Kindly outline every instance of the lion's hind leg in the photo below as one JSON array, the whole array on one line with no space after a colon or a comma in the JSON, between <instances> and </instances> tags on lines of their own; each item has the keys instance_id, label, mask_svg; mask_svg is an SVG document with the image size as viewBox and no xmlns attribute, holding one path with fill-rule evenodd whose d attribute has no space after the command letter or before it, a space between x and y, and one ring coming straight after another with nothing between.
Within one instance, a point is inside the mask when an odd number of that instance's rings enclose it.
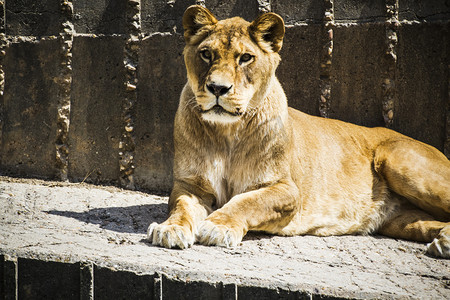
<instances>
[{"instance_id":1,"label":"lion's hind leg","mask_svg":"<svg viewBox=\"0 0 450 300\"><path fill-rule=\"evenodd\" d=\"M433 147L411 139L403 138L385 142L376 149L374 159L374 167L378 174L385 179L388 185L389 189L406 198L411 203L427 212L436 218L445 221L450 221L450 162L443 154Z\"/></svg>"},{"instance_id":2,"label":"lion's hind leg","mask_svg":"<svg viewBox=\"0 0 450 300\"><path fill-rule=\"evenodd\" d=\"M389 219L379 231L382 234L392 237L425 242L431 242L428 247L428 253L435 256L450 258L450 162L443 154L433 147L408 138L401 138L394 140L388 141L379 146L376 150L374 158L374 167L378 174L386 180L389 189L407 199L410 204L402 206L394 216Z\"/></svg>"},{"instance_id":3,"label":"lion's hind leg","mask_svg":"<svg viewBox=\"0 0 450 300\"><path fill-rule=\"evenodd\" d=\"M395 238L425 242L431 242L428 246L427 252L431 255L438 257L450 258L450 223L443 222L434 220L432 216L421 210L414 208L401 210L383 225L378 232L383 235Z\"/></svg>"}]
</instances>

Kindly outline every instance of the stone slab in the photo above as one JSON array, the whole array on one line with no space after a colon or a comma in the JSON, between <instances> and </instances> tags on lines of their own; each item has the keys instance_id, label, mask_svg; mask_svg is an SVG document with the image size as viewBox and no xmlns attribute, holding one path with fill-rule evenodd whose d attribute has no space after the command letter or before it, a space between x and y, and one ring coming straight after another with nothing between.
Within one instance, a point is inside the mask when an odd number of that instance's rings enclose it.
<instances>
[{"instance_id":1,"label":"stone slab","mask_svg":"<svg viewBox=\"0 0 450 300\"><path fill-rule=\"evenodd\" d=\"M182 21L182 17L187 7L196 4L195 0L176 1L158 0L141 0L141 18L142 32L145 34L150 34L160 32L167 32L172 33L176 32L182 34L183 32Z\"/></svg>"},{"instance_id":2,"label":"stone slab","mask_svg":"<svg viewBox=\"0 0 450 300\"><path fill-rule=\"evenodd\" d=\"M127 0L109 0L103 1L81 0L73 0L73 21L75 30L77 33L98 34L123 34L127 32L126 23Z\"/></svg>"},{"instance_id":3,"label":"stone slab","mask_svg":"<svg viewBox=\"0 0 450 300\"><path fill-rule=\"evenodd\" d=\"M316 49L322 48L321 34L322 30L322 26L317 24L311 24L307 26L293 26L286 28L285 40L282 48L280 52L281 57L281 61L276 74L285 92L290 106L312 115L319 115L318 105L320 97L320 90L319 83L320 73L319 64L321 52Z\"/></svg>"},{"instance_id":4,"label":"stone slab","mask_svg":"<svg viewBox=\"0 0 450 300\"><path fill-rule=\"evenodd\" d=\"M148 275L136 274L132 272L124 272L119 270L95 266L93 271L94 275L94 284L93 291L94 299L103 299L107 300L114 299L151 299L154 294L154 276Z\"/></svg>"},{"instance_id":5,"label":"stone slab","mask_svg":"<svg viewBox=\"0 0 450 300\"><path fill-rule=\"evenodd\" d=\"M361 22L383 22L386 18L386 13L385 0L366 0L362 1L358 0L339 0L334 2L335 14L335 20L338 22L346 22L350 21Z\"/></svg>"},{"instance_id":6,"label":"stone slab","mask_svg":"<svg viewBox=\"0 0 450 300\"><path fill-rule=\"evenodd\" d=\"M3 67L5 74L5 87L3 100L1 104L2 120L2 129L0 151L0 173L27 177L31 176L54 178L57 172L55 163L56 151L55 145L56 137L56 121L59 86L56 80L59 76L61 59L58 54L60 50L60 41L56 39L36 41L27 40L16 43L11 43L7 49Z\"/></svg>"},{"instance_id":7,"label":"stone slab","mask_svg":"<svg viewBox=\"0 0 450 300\"><path fill-rule=\"evenodd\" d=\"M231 17L238 16L250 22L257 18L259 11L258 0L231 0L227 1L213 0L206 0L205 2L206 6L219 20L224 19Z\"/></svg>"},{"instance_id":8,"label":"stone slab","mask_svg":"<svg viewBox=\"0 0 450 300\"><path fill-rule=\"evenodd\" d=\"M357 26L337 26L333 31L333 47L331 90L330 117L352 123L371 127L380 126L384 126L382 112L383 90L382 85L384 76L385 67L383 63L386 45L384 41L385 37L385 27L381 24L361 24Z\"/></svg>"},{"instance_id":9,"label":"stone slab","mask_svg":"<svg viewBox=\"0 0 450 300\"><path fill-rule=\"evenodd\" d=\"M118 295L126 295L126 288L117 281L119 277L140 292L151 293L149 299L183 299L195 295L202 295L208 299L315 299L358 298L397 299L448 299L450 295L450 260L436 259L426 256L424 244L391 239L378 236L315 237L311 236L282 237L253 233L247 235L239 246L231 249L196 245L186 250L173 250L152 246L145 239L146 227L152 222L162 222L167 216L167 198L138 192L126 191L111 187L101 187L84 184L70 184L0 177L0 258L18 257L18 277L22 276L22 263L38 265L43 264L42 270L71 270L77 263L92 262L94 277L92 290L99 292L109 288L121 291ZM32 285L42 279L29 277ZM75 274L64 279L71 285L70 280ZM153 287L147 283L153 279Z\"/></svg>"},{"instance_id":10,"label":"stone slab","mask_svg":"<svg viewBox=\"0 0 450 300\"><path fill-rule=\"evenodd\" d=\"M124 38L118 37L104 36L95 38L88 36L75 36L73 44L73 76L71 96L71 108L69 138L69 176L71 180L98 183L117 183L119 176L119 144L122 131L122 103L124 95L125 69L123 65L123 51L125 43Z\"/></svg>"},{"instance_id":11,"label":"stone slab","mask_svg":"<svg viewBox=\"0 0 450 300\"><path fill-rule=\"evenodd\" d=\"M142 10L141 16L142 30L144 34L160 33L164 32L169 33L174 33L183 34L182 17L187 7L196 4L195 0L181 1L151 0L141 0ZM205 3L207 8L212 11L219 20L233 16L239 16L249 21L251 21L257 17L259 13L257 0L237 0L227 1L207 0Z\"/></svg>"},{"instance_id":12,"label":"stone slab","mask_svg":"<svg viewBox=\"0 0 450 300\"><path fill-rule=\"evenodd\" d=\"M20 1L5 1L6 34L11 35L36 36L41 36L58 35L61 29L62 15L59 0L42 0L38 1L32 0L22 0Z\"/></svg>"},{"instance_id":13,"label":"stone slab","mask_svg":"<svg viewBox=\"0 0 450 300\"><path fill-rule=\"evenodd\" d=\"M80 274L78 263L51 262L25 258L18 258L18 295L20 295L20 299L69 299L80 298L79 290Z\"/></svg>"},{"instance_id":14,"label":"stone slab","mask_svg":"<svg viewBox=\"0 0 450 300\"><path fill-rule=\"evenodd\" d=\"M134 174L135 183L138 187L153 190L166 191L170 190L172 183L173 147L173 123L178 104L181 91L186 82L186 73L183 55L184 41L181 35L175 34L156 34L142 40L140 51L138 75L139 80L137 88L136 117L135 142L136 146L135 155L135 162L136 168Z\"/></svg>"},{"instance_id":15,"label":"stone slab","mask_svg":"<svg viewBox=\"0 0 450 300\"><path fill-rule=\"evenodd\" d=\"M450 20L450 4L448 1L436 0L418 1L420 0L399 0L399 20L420 21L425 21L432 22L442 20Z\"/></svg>"},{"instance_id":16,"label":"stone slab","mask_svg":"<svg viewBox=\"0 0 450 300\"><path fill-rule=\"evenodd\" d=\"M324 1L309 0L305 1L291 0L272 0L271 5L272 11L282 16L284 20L286 25L293 25L300 22L315 23L321 23L324 17Z\"/></svg>"},{"instance_id":17,"label":"stone slab","mask_svg":"<svg viewBox=\"0 0 450 300\"><path fill-rule=\"evenodd\" d=\"M443 24L433 23L413 24L402 25L398 31L398 71L396 75L397 95L398 99L395 104L393 129L426 143L430 144L443 151L446 138L446 118L449 108L449 71L448 64L450 63L449 40L450 23Z\"/></svg>"}]
</instances>

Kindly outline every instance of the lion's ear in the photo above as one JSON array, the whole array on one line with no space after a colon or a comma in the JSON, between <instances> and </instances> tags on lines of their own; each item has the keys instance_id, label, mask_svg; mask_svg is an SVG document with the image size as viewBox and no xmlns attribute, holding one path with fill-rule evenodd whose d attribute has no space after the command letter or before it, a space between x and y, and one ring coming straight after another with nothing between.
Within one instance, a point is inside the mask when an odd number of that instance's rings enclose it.
<instances>
[{"instance_id":1,"label":"lion's ear","mask_svg":"<svg viewBox=\"0 0 450 300\"><path fill-rule=\"evenodd\" d=\"M284 22L282 18L278 15L274 13L265 13L259 17L251 23L249 29L250 33L255 40L260 46L264 50L268 52L277 52L281 49L285 32Z\"/></svg>"},{"instance_id":2,"label":"lion's ear","mask_svg":"<svg viewBox=\"0 0 450 300\"><path fill-rule=\"evenodd\" d=\"M191 38L195 36L199 33L201 33L201 30L204 26L216 24L218 21L210 11L204 7L199 5L193 5L188 7L185 12L182 20L184 31L184 36L187 43L191 42Z\"/></svg>"}]
</instances>

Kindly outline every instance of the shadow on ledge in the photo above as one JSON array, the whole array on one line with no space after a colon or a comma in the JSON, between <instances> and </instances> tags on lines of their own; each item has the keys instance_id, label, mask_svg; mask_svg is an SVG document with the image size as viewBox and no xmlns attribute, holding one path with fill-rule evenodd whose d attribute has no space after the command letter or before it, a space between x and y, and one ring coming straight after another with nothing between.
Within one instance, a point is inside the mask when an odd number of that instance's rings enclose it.
<instances>
[{"instance_id":1,"label":"shadow on ledge","mask_svg":"<svg viewBox=\"0 0 450 300\"><path fill-rule=\"evenodd\" d=\"M161 223L167 219L168 204L150 204L148 205L140 205L124 207L118 207L96 208L83 212L63 211L53 210L45 212L49 214L71 218L87 223L99 225L100 228L123 233L128 233L145 234L150 223L154 222Z\"/></svg>"}]
</instances>

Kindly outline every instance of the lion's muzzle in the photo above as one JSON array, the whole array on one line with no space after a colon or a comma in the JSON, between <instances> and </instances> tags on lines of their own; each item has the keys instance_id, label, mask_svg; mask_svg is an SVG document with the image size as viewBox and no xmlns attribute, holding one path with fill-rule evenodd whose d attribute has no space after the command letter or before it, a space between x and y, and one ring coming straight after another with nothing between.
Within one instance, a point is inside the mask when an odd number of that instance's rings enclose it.
<instances>
[{"instance_id":1,"label":"lion's muzzle","mask_svg":"<svg viewBox=\"0 0 450 300\"><path fill-rule=\"evenodd\" d=\"M228 111L221 106L217 104L211 108L207 110L201 111L204 113L214 113L218 115L228 114L232 116L239 116L243 114L238 110L234 112L232 112Z\"/></svg>"},{"instance_id":2,"label":"lion's muzzle","mask_svg":"<svg viewBox=\"0 0 450 300\"><path fill-rule=\"evenodd\" d=\"M228 87L223 85L219 85L212 83L211 84L207 84L207 88L209 92L210 92L218 98L221 96L222 96L229 92L232 87L232 85L228 86Z\"/></svg>"}]
</instances>

